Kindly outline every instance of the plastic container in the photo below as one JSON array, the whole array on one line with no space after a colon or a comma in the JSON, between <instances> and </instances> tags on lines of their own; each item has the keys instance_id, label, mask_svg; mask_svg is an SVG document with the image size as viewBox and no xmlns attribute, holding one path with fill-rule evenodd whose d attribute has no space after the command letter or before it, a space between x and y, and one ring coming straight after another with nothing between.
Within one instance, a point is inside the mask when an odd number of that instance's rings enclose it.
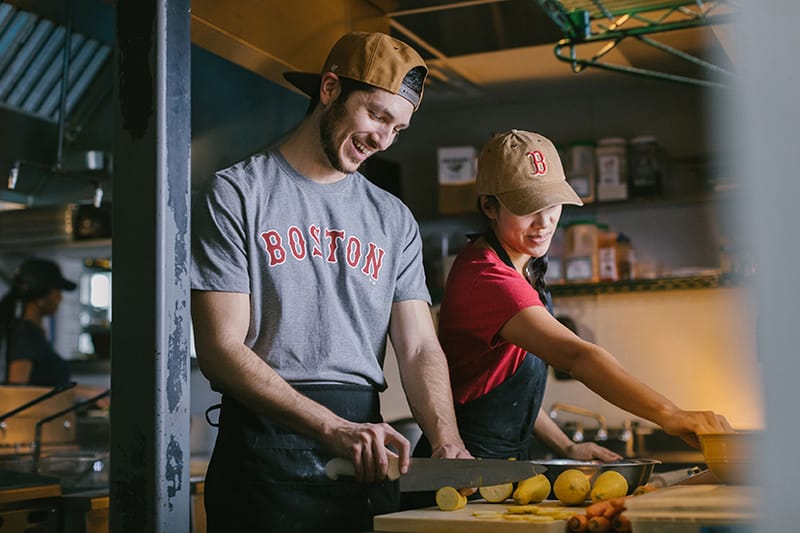
<instances>
[{"instance_id":1,"label":"plastic container","mask_svg":"<svg viewBox=\"0 0 800 533\"><path fill-rule=\"evenodd\" d=\"M630 142L629 153L630 195L634 197L661 195L666 165L666 159L664 153L655 136L646 135L633 138Z\"/></svg>"},{"instance_id":2,"label":"plastic container","mask_svg":"<svg viewBox=\"0 0 800 533\"><path fill-rule=\"evenodd\" d=\"M628 198L628 185L627 181L628 173L626 139L617 137L599 139L595 153L597 172L597 201L624 200Z\"/></svg>"},{"instance_id":3,"label":"plastic container","mask_svg":"<svg viewBox=\"0 0 800 533\"><path fill-rule=\"evenodd\" d=\"M597 258L599 233L597 223L592 220L577 220L570 223L566 228L566 241L564 265L564 271L565 281L569 283L576 282L595 282L599 281L598 263Z\"/></svg>"},{"instance_id":4,"label":"plastic container","mask_svg":"<svg viewBox=\"0 0 800 533\"><path fill-rule=\"evenodd\" d=\"M626 509L625 514L631 521L632 533L707 533L711 531L730 533L754 532L759 506L759 490L755 487L749 487L718 485L681 485L659 489L650 493L626 500Z\"/></svg>"},{"instance_id":5,"label":"plastic container","mask_svg":"<svg viewBox=\"0 0 800 533\"><path fill-rule=\"evenodd\" d=\"M566 173L567 181L572 187L585 204L595 202L596 169L595 164L594 144L589 142L580 142L569 145L568 154L568 161Z\"/></svg>"}]
</instances>

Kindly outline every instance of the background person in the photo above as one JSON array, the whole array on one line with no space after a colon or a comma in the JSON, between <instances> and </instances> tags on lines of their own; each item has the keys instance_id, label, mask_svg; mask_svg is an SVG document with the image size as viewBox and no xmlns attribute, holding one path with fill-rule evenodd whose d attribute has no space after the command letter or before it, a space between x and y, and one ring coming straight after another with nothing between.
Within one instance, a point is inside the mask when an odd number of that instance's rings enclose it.
<instances>
[{"instance_id":1,"label":"background person","mask_svg":"<svg viewBox=\"0 0 800 533\"><path fill-rule=\"evenodd\" d=\"M219 431L206 477L205 498L209 531L370 531L373 515L397 510L397 484L385 482L389 444L398 450L402 470L408 465L410 443L381 419L378 393L387 387L382 370L388 333L395 351L406 396L417 421L432 443L433 456L469 457L457 432L446 363L433 327L423 269L419 229L409 210L395 197L370 183L357 170L368 157L391 146L421 102L427 69L421 57L409 45L383 34L354 32L344 36L333 46L321 74L287 73L286 78L312 97L307 117L277 145L219 172L197 203L193 216L192 314L200 367L215 389L223 393ZM323 469L328 460L339 455L355 464L356 479L329 480Z\"/></svg>"},{"instance_id":2,"label":"background person","mask_svg":"<svg viewBox=\"0 0 800 533\"><path fill-rule=\"evenodd\" d=\"M53 387L70 383L71 373L68 362L56 352L47 336L45 328L45 318L54 315L58 310L63 297L62 291L73 291L77 285L64 277L58 264L50 260L34 258L24 261L13 276L10 289L0 301L0 335L6 358L6 383L11 384ZM100 388L79 384L75 389L75 394L80 398L91 398L104 391ZM108 397L97 401L99 407L109 406Z\"/></svg>"},{"instance_id":3,"label":"background person","mask_svg":"<svg viewBox=\"0 0 800 533\"><path fill-rule=\"evenodd\" d=\"M481 151L478 162L477 185L479 208L489 224L486 232L467 244L457 257L449 274L440 311L439 338L448 360L460 434L473 456L527 458L533 436L560 456L582 460L619 458L616 454L593 443L574 444L541 408L549 365L569 373L605 399L626 411L660 425L668 434L678 436L694 447L699 447L697 433L732 430L725 417L709 411L685 411L631 375L608 351L577 336L552 315L544 277L547 253L564 204L583 205L567 182L557 151L551 141L538 134L513 129L490 140Z\"/></svg>"}]
</instances>

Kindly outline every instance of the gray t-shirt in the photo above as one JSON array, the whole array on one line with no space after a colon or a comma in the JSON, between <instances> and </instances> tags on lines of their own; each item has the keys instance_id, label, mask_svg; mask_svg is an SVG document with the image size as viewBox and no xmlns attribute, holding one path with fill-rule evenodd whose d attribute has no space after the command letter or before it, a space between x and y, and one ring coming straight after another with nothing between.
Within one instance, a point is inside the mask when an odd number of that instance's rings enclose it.
<instances>
[{"instance_id":1,"label":"gray t-shirt","mask_svg":"<svg viewBox=\"0 0 800 533\"><path fill-rule=\"evenodd\" d=\"M298 173L277 150L256 154L218 173L194 203L192 242L192 289L250 294L251 320L245 343L289 383L331 383L370 384L382 391L386 387L382 371L391 306L395 302L407 300L431 301L425 282L418 225L406 205L356 172L333 184L318 184Z\"/></svg>"}]
</instances>

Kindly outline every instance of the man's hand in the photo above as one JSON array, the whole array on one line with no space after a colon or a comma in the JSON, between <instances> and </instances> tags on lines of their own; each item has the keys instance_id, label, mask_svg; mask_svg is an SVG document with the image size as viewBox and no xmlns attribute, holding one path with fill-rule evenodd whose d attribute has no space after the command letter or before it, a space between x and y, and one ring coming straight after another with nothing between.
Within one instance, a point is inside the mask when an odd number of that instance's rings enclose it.
<instances>
[{"instance_id":1,"label":"man's hand","mask_svg":"<svg viewBox=\"0 0 800 533\"><path fill-rule=\"evenodd\" d=\"M446 458L469 459L473 459L473 457L469 451L461 444L457 445L449 444L444 444L432 450L432 458ZM461 488L458 490L464 497L469 496L477 492L477 488Z\"/></svg>"},{"instance_id":2,"label":"man's hand","mask_svg":"<svg viewBox=\"0 0 800 533\"><path fill-rule=\"evenodd\" d=\"M348 459L353 463L355 472L355 479L360 482L371 483L383 480L387 477L389 465L388 459L390 455L399 457L399 465L401 474L407 473L410 462L410 443L403 435L386 423L373 424L367 423L359 424L349 422L334 431L330 443L332 447L340 457ZM399 452L396 454L386 448L390 444Z\"/></svg>"}]
</instances>

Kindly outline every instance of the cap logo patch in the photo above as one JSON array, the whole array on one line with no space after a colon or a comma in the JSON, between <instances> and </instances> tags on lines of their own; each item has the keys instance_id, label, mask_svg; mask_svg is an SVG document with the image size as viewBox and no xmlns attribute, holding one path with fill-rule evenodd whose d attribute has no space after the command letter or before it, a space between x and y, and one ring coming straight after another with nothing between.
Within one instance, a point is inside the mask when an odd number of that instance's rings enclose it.
<instances>
[{"instance_id":1,"label":"cap logo patch","mask_svg":"<svg viewBox=\"0 0 800 533\"><path fill-rule=\"evenodd\" d=\"M546 174L547 170L547 165L543 153L539 150L526 152L526 155L531 166L532 171L534 176L542 175Z\"/></svg>"}]
</instances>

